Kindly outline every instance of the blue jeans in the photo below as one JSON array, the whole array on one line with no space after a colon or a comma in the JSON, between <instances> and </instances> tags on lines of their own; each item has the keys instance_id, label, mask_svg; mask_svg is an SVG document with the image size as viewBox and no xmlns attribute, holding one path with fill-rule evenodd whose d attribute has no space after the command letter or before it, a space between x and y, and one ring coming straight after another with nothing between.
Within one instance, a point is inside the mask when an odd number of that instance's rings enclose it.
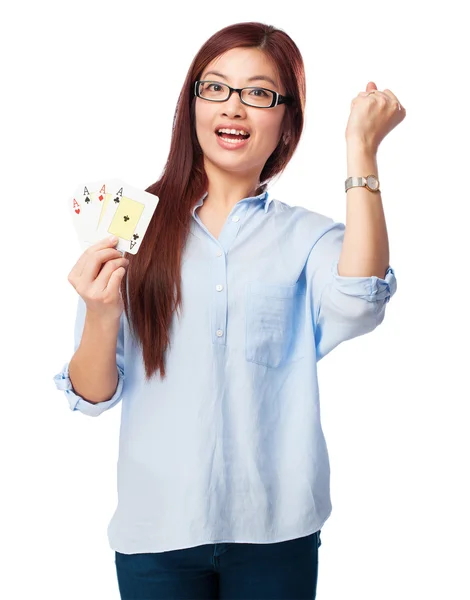
<instances>
[{"instance_id":1,"label":"blue jeans","mask_svg":"<svg viewBox=\"0 0 470 600\"><path fill-rule=\"evenodd\" d=\"M306 537L270 544L228 543L207 544L185 549L155 553L123 554L115 551L115 563L121 600L311 600L316 596L318 560L318 549L321 545L320 530Z\"/></svg>"}]
</instances>

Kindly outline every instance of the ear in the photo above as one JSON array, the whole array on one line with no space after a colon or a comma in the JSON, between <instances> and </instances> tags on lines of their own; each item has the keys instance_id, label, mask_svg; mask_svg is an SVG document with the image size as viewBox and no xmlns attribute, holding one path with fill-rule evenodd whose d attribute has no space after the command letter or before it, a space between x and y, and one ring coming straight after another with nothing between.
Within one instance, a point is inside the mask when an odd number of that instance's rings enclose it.
<instances>
[{"instance_id":1,"label":"ear","mask_svg":"<svg viewBox=\"0 0 470 600\"><path fill-rule=\"evenodd\" d=\"M282 136L282 139L285 145L287 145L289 142L291 137L289 132L284 132Z\"/></svg>"}]
</instances>

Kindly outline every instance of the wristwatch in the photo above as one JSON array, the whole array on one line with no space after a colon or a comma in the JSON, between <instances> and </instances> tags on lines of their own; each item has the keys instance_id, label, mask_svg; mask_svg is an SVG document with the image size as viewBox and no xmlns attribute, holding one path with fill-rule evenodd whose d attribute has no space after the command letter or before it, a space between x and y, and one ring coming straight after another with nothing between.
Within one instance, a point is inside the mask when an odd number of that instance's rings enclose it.
<instances>
[{"instance_id":1,"label":"wristwatch","mask_svg":"<svg viewBox=\"0 0 470 600\"><path fill-rule=\"evenodd\" d=\"M365 187L372 192L380 192L378 179L375 175L371 174L366 177L361 176L359 177L348 177L345 182L345 193L349 189L353 187Z\"/></svg>"}]
</instances>

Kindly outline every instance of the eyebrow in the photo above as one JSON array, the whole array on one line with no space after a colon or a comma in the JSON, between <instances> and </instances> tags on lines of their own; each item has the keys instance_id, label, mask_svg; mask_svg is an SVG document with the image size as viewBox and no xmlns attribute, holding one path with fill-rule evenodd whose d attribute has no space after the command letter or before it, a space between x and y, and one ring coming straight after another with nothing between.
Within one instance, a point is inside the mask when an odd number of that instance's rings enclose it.
<instances>
[{"instance_id":1,"label":"eyebrow","mask_svg":"<svg viewBox=\"0 0 470 600\"><path fill-rule=\"evenodd\" d=\"M247 81L251 82L255 81L262 80L266 81L270 83L274 86L277 87L277 85L274 80L269 77L270 76L262 75L256 75L247 79ZM223 79L227 80L226 76L219 72L214 71L210 71L205 74L205 78L209 75L214 75Z\"/></svg>"}]
</instances>

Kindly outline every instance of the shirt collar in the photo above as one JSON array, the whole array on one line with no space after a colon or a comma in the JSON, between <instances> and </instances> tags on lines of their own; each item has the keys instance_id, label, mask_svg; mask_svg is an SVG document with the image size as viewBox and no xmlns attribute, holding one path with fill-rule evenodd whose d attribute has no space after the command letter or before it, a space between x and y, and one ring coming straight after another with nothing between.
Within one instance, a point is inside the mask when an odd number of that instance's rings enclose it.
<instances>
[{"instance_id":1,"label":"shirt collar","mask_svg":"<svg viewBox=\"0 0 470 600\"><path fill-rule=\"evenodd\" d=\"M256 196L245 198L242 200L253 201L262 200L264 203L264 212L267 213L269 208L270 203L272 202L272 198L270 198L267 189L266 191ZM204 200L207 196L208 192L205 193L192 208L192 215L194 216L196 209L203 205Z\"/></svg>"}]
</instances>

